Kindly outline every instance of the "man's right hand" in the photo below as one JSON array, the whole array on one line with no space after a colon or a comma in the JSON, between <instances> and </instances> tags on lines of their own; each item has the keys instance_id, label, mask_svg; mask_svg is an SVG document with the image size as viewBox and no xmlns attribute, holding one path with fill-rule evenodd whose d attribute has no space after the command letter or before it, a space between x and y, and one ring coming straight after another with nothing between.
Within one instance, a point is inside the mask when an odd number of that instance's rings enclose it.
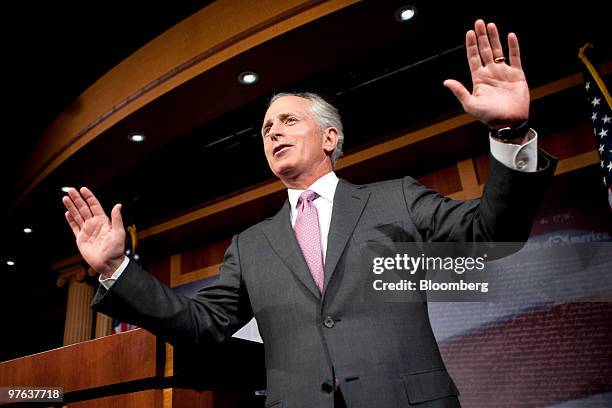
<instances>
[{"instance_id":1,"label":"man's right hand","mask_svg":"<svg viewBox=\"0 0 612 408\"><path fill-rule=\"evenodd\" d=\"M62 201L67 209L65 216L75 236L78 248L85 261L104 278L109 278L119 267L124 260L125 232L120 211L121 204L115 205L111 212L111 219L108 218L98 200L88 188L82 187L80 192L73 188L69 188L68 195L63 197Z\"/></svg>"}]
</instances>

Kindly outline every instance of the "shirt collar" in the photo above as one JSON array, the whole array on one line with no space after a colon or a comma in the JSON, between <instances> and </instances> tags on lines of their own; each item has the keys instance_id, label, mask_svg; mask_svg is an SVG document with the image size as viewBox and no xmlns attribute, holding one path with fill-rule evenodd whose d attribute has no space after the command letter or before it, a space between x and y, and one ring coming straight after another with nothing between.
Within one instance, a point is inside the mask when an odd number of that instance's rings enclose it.
<instances>
[{"instance_id":1,"label":"shirt collar","mask_svg":"<svg viewBox=\"0 0 612 408\"><path fill-rule=\"evenodd\" d=\"M335 173L331 171L318 179L310 186L307 189L315 192L322 198L331 203L333 203L336 188L339 180ZM294 210L297 206L298 200L300 196L305 190L292 189L288 189L288 196L291 207Z\"/></svg>"}]
</instances>

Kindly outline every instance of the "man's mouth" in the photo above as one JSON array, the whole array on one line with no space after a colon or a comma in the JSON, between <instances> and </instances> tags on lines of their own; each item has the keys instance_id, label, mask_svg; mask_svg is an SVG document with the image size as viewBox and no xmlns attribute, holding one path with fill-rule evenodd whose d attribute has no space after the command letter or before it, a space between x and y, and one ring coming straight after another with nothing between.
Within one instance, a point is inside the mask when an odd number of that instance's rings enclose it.
<instances>
[{"instance_id":1,"label":"man's mouth","mask_svg":"<svg viewBox=\"0 0 612 408\"><path fill-rule=\"evenodd\" d=\"M283 151L292 146L293 145L287 144L281 144L274 147L273 152L273 156L275 156Z\"/></svg>"}]
</instances>

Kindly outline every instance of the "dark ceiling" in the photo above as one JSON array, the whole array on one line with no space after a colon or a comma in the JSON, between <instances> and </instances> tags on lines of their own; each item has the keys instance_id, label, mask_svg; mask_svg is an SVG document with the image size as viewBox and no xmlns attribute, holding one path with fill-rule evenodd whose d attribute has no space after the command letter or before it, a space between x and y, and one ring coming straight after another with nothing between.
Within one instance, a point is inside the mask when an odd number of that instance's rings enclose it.
<instances>
[{"instance_id":1,"label":"dark ceiling","mask_svg":"<svg viewBox=\"0 0 612 408\"><path fill-rule=\"evenodd\" d=\"M576 50L587 40L595 44L602 60L610 60L611 49L605 2L585 1L571 8L555 3L534 5L528 2L478 5L472 3L447 5L443 2L415 2L419 11L415 21L403 24L394 20L394 12L404 1L371 1L358 4L300 28L238 56L179 87L125 119L58 168L13 210L9 210L17 195L11 189L29 149L45 127L97 78L156 36L210 2L187 1L158 3L106 1L95 7L93 3L66 4L42 3L38 6L11 4L3 38L7 39L6 55L5 117L8 124L0 170L9 192L0 199L0 224L2 232L0 273L7 274L17 285L27 276L50 282L49 264L77 252L63 216L58 189L60 185L88 185L98 193L105 207L119 201L125 203L127 214L141 229L216 198L271 179L261 149L258 132L266 101L274 90L313 90L321 93L338 106L346 125L346 149L349 153L378 140L460 112L458 104L441 82L448 77L470 82L463 46L465 32L477 17L496 21L502 32L515 31L521 43L523 65L532 88L580 71ZM532 116L541 133L582 120L584 112L567 105L567 97L576 97L571 92L534 105ZM460 153L441 144L435 157L413 157L415 171L420 172L471 154L470 148ZM261 73L261 82L248 89L236 81L237 73L250 68ZM135 129L147 132L149 146L131 146L124 136ZM32 226L34 233L26 237L21 231L24 226ZM5 259L17 259L17 267L7 268ZM480 151L487 146L478 141L473 148Z\"/></svg>"},{"instance_id":2,"label":"dark ceiling","mask_svg":"<svg viewBox=\"0 0 612 408\"><path fill-rule=\"evenodd\" d=\"M2 6L4 16L2 30L4 57L3 72L6 80L3 86L5 100L4 111L12 137L4 137L12 154L4 156L0 165L2 180L12 180L18 176L24 156L32 146L33 142L54 119L89 86L105 73L152 39L211 2L189 0L155 3L138 0L128 2L110 0L101 2L11 2ZM1 204L6 205L6 197L2 197Z\"/></svg>"}]
</instances>

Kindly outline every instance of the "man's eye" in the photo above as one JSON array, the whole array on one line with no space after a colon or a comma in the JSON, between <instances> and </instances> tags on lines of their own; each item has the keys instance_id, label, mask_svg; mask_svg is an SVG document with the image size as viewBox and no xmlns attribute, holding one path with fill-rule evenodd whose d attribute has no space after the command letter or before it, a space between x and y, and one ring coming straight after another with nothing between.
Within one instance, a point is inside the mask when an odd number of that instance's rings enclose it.
<instances>
[{"instance_id":1,"label":"man's eye","mask_svg":"<svg viewBox=\"0 0 612 408\"><path fill-rule=\"evenodd\" d=\"M297 121L297 118L293 117L289 117L288 119L287 117L286 123L293 123Z\"/></svg>"}]
</instances>

